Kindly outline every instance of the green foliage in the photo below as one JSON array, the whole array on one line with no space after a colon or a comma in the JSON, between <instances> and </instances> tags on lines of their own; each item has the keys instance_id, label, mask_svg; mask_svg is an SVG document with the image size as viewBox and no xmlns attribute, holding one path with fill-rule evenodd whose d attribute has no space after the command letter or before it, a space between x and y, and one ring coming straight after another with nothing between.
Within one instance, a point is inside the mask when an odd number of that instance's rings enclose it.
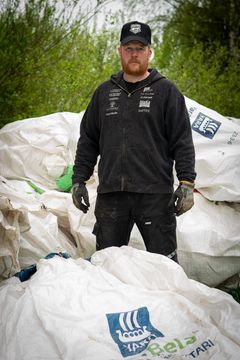
<instances>
[{"instance_id":1,"label":"green foliage","mask_svg":"<svg viewBox=\"0 0 240 360\"><path fill-rule=\"evenodd\" d=\"M119 69L119 61L116 51L122 14L109 13L104 28L99 32L88 27L88 20L97 10L87 14L79 5L81 1L62 0L62 6L59 10L59 0L3 0L0 5L0 127L11 121L63 111L79 112L85 109L95 88ZM172 0L173 6L169 20L165 26L161 46L156 31L162 27L162 22L160 3L155 0L150 0L149 5L153 11L149 15L155 44L157 45L153 65L161 69L164 74L178 85L185 95L226 115L240 118L239 69L239 41L240 21L238 16L239 4L237 0L224 1L210 0ZM132 0L123 1L134 9L139 9ZM100 5L107 0L96 2ZM168 16L164 14L165 22Z\"/></svg>"},{"instance_id":2,"label":"green foliage","mask_svg":"<svg viewBox=\"0 0 240 360\"><path fill-rule=\"evenodd\" d=\"M0 54L1 58L0 71L0 98L1 120L6 117L6 121L17 113L24 113L27 105L27 101L23 95L25 85L33 73L38 71L49 46L57 40L57 31L54 31L55 22L53 16L53 9L45 2L34 3L34 1L30 1L26 6L24 13L21 12L20 5L20 1L7 1L5 10L1 12L0 23L0 36L1 46Z\"/></svg>"},{"instance_id":3,"label":"green foliage","mask_svg":"<svg viewBox=\"0 0 240 360\"><path fill-rule=\"evenodd\" d=\"M227 49L220 46L213 49L209 48L204 50L202 45L198 44L188 52L180 52L168 62L167 67L164 67L165 63L164 53L157 51L155 60L160 66L163 73L177 85L186 96L195 100L204 105L213 109L226 116L240 117L240 88L239 84L240 72L240 64L236 58L229 58Z\"/></svg>"},{"instance_id":4,"label":"green foliage","mask_svg":"<svg viewBox=\"0 0 240 360\"><path fill-rule=\"evenodd\" d=\"M32 76L31 81L25 86L26 96L29 106L31 106L30 113L35 114L44 114L61 111L68 111L79 112L86 108L92 94L97 85L106 80L110 74L118 69L118 60L116 54L110 46L111 39L106 32L99 35L84 30L82 33L76 32L70 40L69 38L62 42L61 49L56 49L56 53L54 53L52 57L48 57L48 63L43 66L42 71L36 73ZM57 56L61 57L55 62ZM28 117L26 113L23 117Z\"/></svg>"},{"instance_id":5,"label":"green foliage","mask_svg":"<svg viewBox=\"0 0 240 360\"><path fill-rule=\"evenodd\" d=\"M8 122L29 117L39 116L55 112L64 111L79 112L85 108L96 86L108 78L110 74L118 69L118 61L114 46L117 42L115 35L106 31L97 34L95 30L90 31L86 24L86 15L81 13L72 20L71 12L75 8L68 8L69 1L63 0L64 10L58 10L57 1L39 0L26 0L23 7L23 1L17 0L6 0L0 11L0 125L2 126Z\"/></svg>"},{"instance_id":6,"label":"green foliage","mask_svg":"<svg viewBox=\"0 0 240 360\"><path fill-rule=\"evenodd\" d=\"M175 0L173 2L175 7L167 26L169 28L174 28L176 37L175 40L176 45L189 48L194 46L198 43L204 44L204 49L216 43L227 48L231 52L232 56L236 50L239 49L240 29L240 20L239 16L240 10L240 4L239 0L231 0L227 1L223 0Z\"/></svg>"},{"instance_id":7,"label":"green foliage","mask_svg":"<svg viewBox=\"0 0 240 360\"><path fill-rule=\"evenodd\" d=\"M155 63L160 68L162 73L178 85L181 91L187 96L210 108L214 109L224 115L240 118L240 87L239 83L240 73L240 57L238 40L232 41L235 35L239 32L240 28L236 27L233 35L230 30L231 16L235 19L231 13L231 8L228 2L210 0L206 1L192 0L178 0L179 5L174 11L171 18L165 28L163 35L163 40L161 46L155 50ZM237 7L235 0L229 2ZM214 6L216 11L211 12ZM227 27L224 34L224 27Z\"/></svg>"}]
</instances>

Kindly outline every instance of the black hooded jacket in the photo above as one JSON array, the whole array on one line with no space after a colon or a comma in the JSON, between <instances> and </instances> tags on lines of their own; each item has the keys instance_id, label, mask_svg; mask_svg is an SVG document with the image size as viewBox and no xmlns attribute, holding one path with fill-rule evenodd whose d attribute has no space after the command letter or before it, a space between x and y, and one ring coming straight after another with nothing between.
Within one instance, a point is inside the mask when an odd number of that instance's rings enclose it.
<instances>
[{"instance_id":1,"label":"black hooded jacket","mask_svg":"<svg viewBox=\"0 0 240 360\"><path fill-rule=\"evenodd\" d=\"M179 180L194 181L196 175L194 170L195 156L190 123L184 98L175 85L165 78L157 70L152 69L149 76L139 83L139 87L130 93L127 91L122 71L112 77L97 88L89 104L82 120L74 167L73 183L86 182L92 174L99 154L98 174L99 180L98 192L103 193L121 191L148 193L169 193L173 191L173 167L174 161L177 176Z\"/></svg>"}]
</instances>

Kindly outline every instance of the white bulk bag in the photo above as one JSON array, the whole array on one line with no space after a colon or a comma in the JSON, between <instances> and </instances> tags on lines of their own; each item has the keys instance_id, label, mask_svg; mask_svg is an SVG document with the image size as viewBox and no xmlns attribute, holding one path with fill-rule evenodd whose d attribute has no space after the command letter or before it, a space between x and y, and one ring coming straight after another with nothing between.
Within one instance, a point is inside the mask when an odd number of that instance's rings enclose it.
<instances>
[{"instance_id":1,"label":"white bulk bag","mask_svg":"<svg viewBox=\"0 0 240 360\"><path fill-rule=\"evenodd\" d=\"M197 358L201 360L238 360L240 349L239 325L240 317L240 305L229 295L215 289L211 289L201 284L187 278L181 267L166 257L134 249L130 247L110 248L95 253L92 258L93 265L86 260L80 259L76 260L57 257L47 260L41 260L38 265L38 270L28 282L21 283L16 279L9 279L0 288L0 305L2 312L0 326L0 358L5 360L50 359L92 360L149 359L163 358L174 359L188 359Z\"/></svg>"},{"instance_id":2,"label":"white bulk bag","mask_svg":"<svg viewBox=\"0 0 240 360\"><path fill-rule=\"evenodd\" d=\"M217 286L234 275L240 273L240 213L236 208L232 207L226 203L215 203L208 200L198 193L194 193L194 205L192 209L177 218L177 233L178 255L179 262L183 267L188 276L210 286Z\"/></svg>"},{"instance_id":3,"label":"white bulk bag","mask_svg":"<svg viewBox=\"0 0 240 360\"><path fill-rule=\"evenodd\" d=\"M95 221L96 221L94 213L97 193L97 183L94 175L87 184L87 187L89 195L90 208L86 214L76 208L73 203L71 194L54 191L47 191L40 196L40 199L48 210L58 217L58 223L65 233L69 233L74 240L77 246L78 256L85 258L89 258L96 250L96 238L92 233Z\"/></svg>"},{"instance_id":4,"label":"white bulk bag","mask_svg":"<svg viewBox=\"0 0 240 360\"><path fill-rule=\"evenodd\" d=\"M197 102L185 97L186 104L190 116L193 138L196 154L196 170L197 174L196 181L196 188L207 198L211 200L240 202L240 124L232 121L213 110L197 103Z\"/></svg>"},{"instance_id":5,"label":"white bulk bag","mask_svg":"<svg viewBox=\"0 0 240 360\"><path fill-rule=\"evenodd\" d=\"M29 179L33 182L39 183L48 188L53 189L57 188L55 184L56 180L62 176L69 165L74 163L77 142L79 135L80 124L83 113L62 112L39 117L16 121L5 125L0 131L0 150L1 154L0 169L1 175L9 179L16 179L20 178Z\"/></svg>"},{"instance_id":6,"label":"white bulk bag","mask_svg":"<svg viewBox=\"0 0 240 360\"><path fill-rule=\"evenodd\" d=\"M58 228L58 220L56 216L47 210L43 203L35 196L28 184L20 181L13 181L0 177L0 232L1 236L0 245L0 280L14 274L22 268L33 264L52 252L67 252L73 257L77 257L77 246ZM28 186L29 192L25 190Z\"/></svg>"}]
</instances>

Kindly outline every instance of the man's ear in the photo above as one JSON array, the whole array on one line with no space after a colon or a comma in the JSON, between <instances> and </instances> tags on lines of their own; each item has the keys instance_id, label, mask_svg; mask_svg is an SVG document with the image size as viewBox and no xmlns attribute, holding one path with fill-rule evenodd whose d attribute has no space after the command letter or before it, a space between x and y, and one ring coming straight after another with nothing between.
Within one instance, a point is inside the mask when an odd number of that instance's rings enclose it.
<instances>
[{"instance_id":1,"label":"man's ear","mask_svg":"<svg viewBox=\"0 0 240 360\"><path fill-rule=\"evenodd\" d=\"M149 53L149 61L153 60L154 56L154 49L152 48L148 49L150 50Z\"/></svg>"},{"instance_id":2,"label":"man's ear","mask_svg":"<svg viewBox=\"0 0 240 360\"><path fill-rule=\"evenodd\" d=\"M120 57L121 55L121 49L120 45L117 49L117 52Z\"/></svg>"}]
</instances>

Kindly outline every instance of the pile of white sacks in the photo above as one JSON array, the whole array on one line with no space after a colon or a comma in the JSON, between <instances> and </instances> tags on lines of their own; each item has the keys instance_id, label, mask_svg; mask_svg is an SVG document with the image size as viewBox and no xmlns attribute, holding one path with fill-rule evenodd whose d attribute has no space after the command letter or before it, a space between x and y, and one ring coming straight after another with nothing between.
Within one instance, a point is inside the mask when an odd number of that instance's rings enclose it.
<instances>
[{"instance_id":1,"label":"pile of white sacks","mask_svg":"<svg viewBox=\"0 0 240 360\"><path fill-rule=\"evenodd\" d=\"M111 248L95 253L95 238L91 231L95 222L94 211L98 179L97 167L88 184L91 205L88 213L84 214L74 207L70 193L59 191L56 182L74 162L80 124L83 113L59 113L10 123L0 130L0 281L9 278L0 284L0 306L1 310L0 333L0 360L51 359L115 360L124 358L135 359L195 359L238 360L240 351L239 321L240 317L240 306L231 296L213 288L222 284L236 286L239 280L240 266L240 122L229 119L187 98L186 103L190 116L196 153L196 166L197 176L194 208L177 219L178 257L181 266L161 255L147 253L138 230L134 226L129 247ZM37 263L37 272L27 281L21 283L17 277L10 277L22 268ZM56 257L48 260L42 259L51 252L68 252L70 259ZM85 259L91 257L91 262Z\"/></svg>"},{"instance_id":2,"label":"pile of white sacks","mask_svg":"<svg viewBox=\"0 0 240 360\"><path fill-rule=\"evenodd\" d=\"M68 166L74 163L75 154L82 114L63 112L37 118L18 121L8 124L0 130L0 150L1 154L0 167L0 211L1 216L0 221L1 240L0 247L0 279L8 277L21 268L34 263L51 252L66 251L74 258L78 257L89 258L95 250L95 238L91 231L95 222L94 211L98 179L97 168L88 184L91 206L89 212L85 215L73 206L70 193L60 192L55 182L65 173ZM239 280L240 266L240 120L233 121L187 98L186 103L190 116L196 153L196 182L195 205L191 210L177 219L178 256L180 263L189 277L211 286L217 286L225 282L236 284ZM145 248L138 230L134 227L130 244L139 249ZM32 188L34 184L44 191L41 195Z\"/></svg>"}]
</instances>

